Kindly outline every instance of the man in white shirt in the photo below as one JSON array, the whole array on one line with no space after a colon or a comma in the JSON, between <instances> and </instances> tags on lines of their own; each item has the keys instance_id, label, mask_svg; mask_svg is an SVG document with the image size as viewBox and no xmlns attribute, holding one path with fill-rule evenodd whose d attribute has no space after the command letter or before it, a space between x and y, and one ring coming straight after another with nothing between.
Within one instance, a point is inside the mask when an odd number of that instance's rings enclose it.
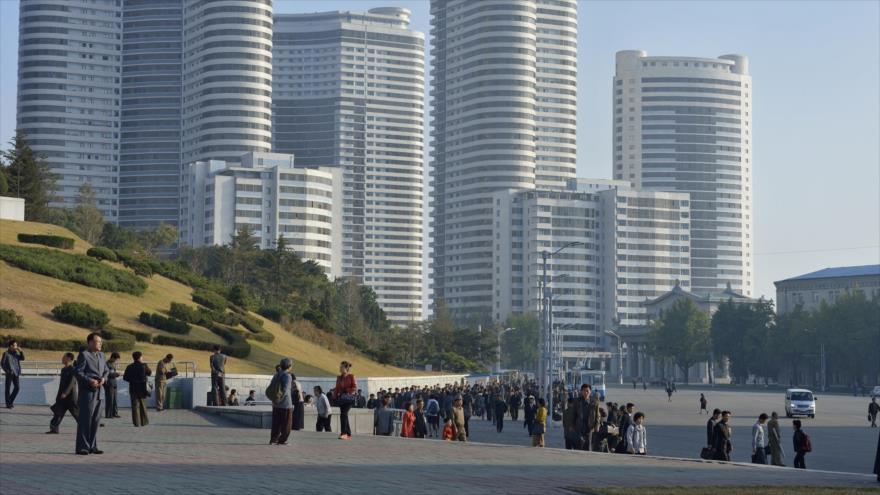
<instances>
[{"instance_id":1,"label":"man in white shirt","mask_svg":"<svg viewBox=\"0 0 880 495\"><path fill-rule=\"evenodd\" d=\"M768 415L766 413L762 413L752 428L752 462L758 464L766 464L766 451L767 439L765 425L768 419Z\"/></svg>"},{"instance_id":2,"label":"man in white shirt","mask_svg":"<svg viewBox=\"0 0 880 495\"><path fill-rule=\"evenodd\" d=\"M320 432L324 431L331 432L331 405L326 395L320 386L315 386L313 389L317 411L316 431Z\"/></svg>"}]
</instances>

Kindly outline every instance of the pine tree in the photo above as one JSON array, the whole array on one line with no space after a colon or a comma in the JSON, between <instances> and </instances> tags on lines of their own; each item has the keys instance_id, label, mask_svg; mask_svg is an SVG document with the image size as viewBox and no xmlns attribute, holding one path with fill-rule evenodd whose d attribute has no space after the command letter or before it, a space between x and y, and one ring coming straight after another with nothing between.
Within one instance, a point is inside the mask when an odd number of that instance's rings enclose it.
<instances>
[{"instance_id":1,"label":"pine tree","mask_svg":"<svg viewBox=\"0 0 880 495\"><path fill-rule=\"evenodd\" d=\"M53 200L55 189L56 176L51 172L43 157L35 153L29 145L25 136L22 132L16 132L15 136L10 142L11 148L3 152L3 157L5 162L4 171L8 184L8 195L25 199L25 219L29 221L42 221L48 219L50 212L49 203Z\"/></svg>"}]
</instances>

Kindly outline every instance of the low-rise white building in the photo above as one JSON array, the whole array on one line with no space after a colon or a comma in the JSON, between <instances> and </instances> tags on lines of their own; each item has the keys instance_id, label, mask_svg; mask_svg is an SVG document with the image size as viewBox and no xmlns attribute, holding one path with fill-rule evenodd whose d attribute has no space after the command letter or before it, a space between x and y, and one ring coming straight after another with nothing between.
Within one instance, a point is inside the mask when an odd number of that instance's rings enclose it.
<instances>
[{"instance_id":1,"label":"low-rise white building","mask_svg":"<svg viewBox=\"0 0 880 495\"><path fill-rule=\"evenodd\" d=\"M242 155L240 163L217 160L200 161L184 165L181 181L180 244L193 247L229 244L236 233L243 229L251 231L262 249L274 248L279 236L283 236L289 247L304 259L313 260L324 268L329 275L335 277L341 274L341 209L342 195L341 170L337 167L295 168L293 155L258 152Z\"/></svg>"},{"instance_id":2,"label":"low-rise white building","mask_svg":"<svg viewBox=\"0 0 880 495\"><path fill-rule=\"evenodd\" d=\"M774 282L776 289L776 304L777 314L785 314L792 311L800 304L805 311L816 311L824 301L830 305L840 296L847 292L854 292L859 291L865 294L867 298L880 297L880 264L870 265L827 268L813 272L779 281Z\"/></svg>"},{"instance_id":3,"label":"low-rise white building","mask_svg":"<svg viewBox=\"0 0 880 495\"><path fill-rule=\"evenodd\" d=\"M22 198L0 196L0 219L11 220L24 221L25 217L25 200Z\"/></svg>"}]
</instances>

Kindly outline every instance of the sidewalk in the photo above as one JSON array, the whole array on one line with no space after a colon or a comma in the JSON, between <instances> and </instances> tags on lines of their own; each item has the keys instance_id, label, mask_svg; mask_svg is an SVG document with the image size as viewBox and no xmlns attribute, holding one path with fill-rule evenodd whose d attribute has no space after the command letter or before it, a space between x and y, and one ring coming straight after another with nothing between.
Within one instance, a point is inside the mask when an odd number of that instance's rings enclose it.
<instances>
[{"instance_id":1,"label":"sidewalk","mask_svg":"<svg viewBox=\"0 0 880 495\"><path fill-rule=\"evenodd\" d=\"M459 444L450 442L359 436L348 442L337 440L335 435L295 431L290 447L268 446L268 431L238 427L219 419L183 410L171 410L158 414L150 410L150 427L133 428L124 409L122 419L108 420L99 435L99 447L106 452L101 456L73 456L75 423L69 416L62 422L62 435L44 435L50 418L46 407L18 406L14 410L0 409L0 494L123 493L140 494L148 492L233 494L250 493L401 493L531 493L559 491L572 486L783 485L878 487L874 476L804 471L766 467L589 453L484 444Z\"/></svg>"}]
</instances>

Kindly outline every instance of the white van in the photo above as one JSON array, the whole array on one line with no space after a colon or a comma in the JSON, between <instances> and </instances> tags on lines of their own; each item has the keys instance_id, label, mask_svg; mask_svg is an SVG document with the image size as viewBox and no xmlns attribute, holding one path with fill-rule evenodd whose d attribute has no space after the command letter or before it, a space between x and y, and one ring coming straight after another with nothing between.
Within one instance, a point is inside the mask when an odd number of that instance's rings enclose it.
<instances>
[{"instance_id":1,"label":"white van","mask_svg":"<svg viewBox=\"0 0 880 495\"><path fill-rule=\"evenodd\" d=\"M807 416L814 419L816 412L816 398L810 390L804 389L797 389L793 388L786 391L784 408L785 408L786 417L790 418L794 416Z\"/></svg>"}]
</instances>

